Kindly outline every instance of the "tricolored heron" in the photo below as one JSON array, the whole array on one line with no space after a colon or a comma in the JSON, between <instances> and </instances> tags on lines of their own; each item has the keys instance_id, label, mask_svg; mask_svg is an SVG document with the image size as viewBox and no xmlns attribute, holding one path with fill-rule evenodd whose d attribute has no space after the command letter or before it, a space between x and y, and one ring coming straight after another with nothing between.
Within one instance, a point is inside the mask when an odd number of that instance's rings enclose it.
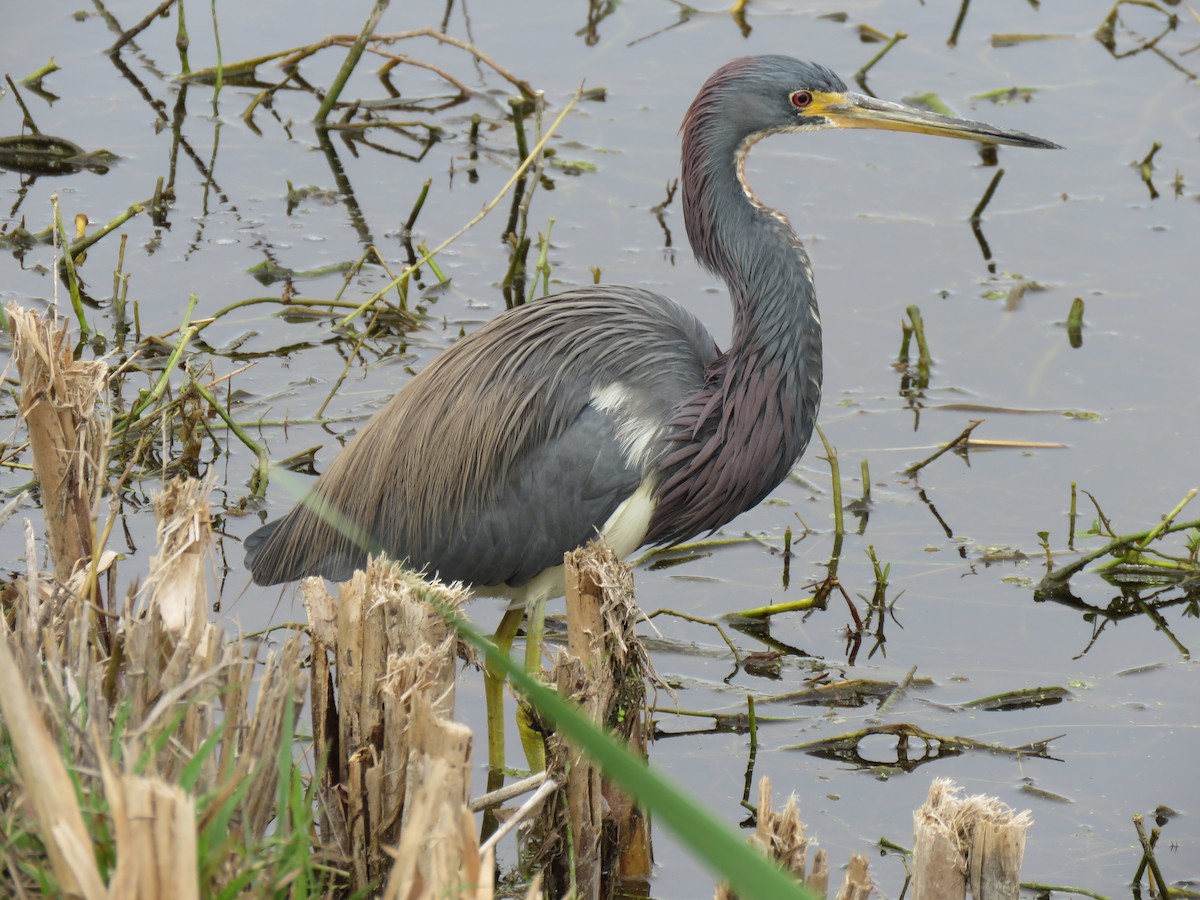
<instances>
[{"instance_id":1,"label":"tricolored heron","mask_svg":"<svg viewBox=\"0 0 1200 900\"><path fill-rule=\"evenodd\" d=\"M290 512L247 538L247 564L259 585L318 575L343 581L374 552L478 590L535 604L562 593L562 555L601 534L621 557L646 544L669 545L715 529L766 498L801 457L813 430L821 396L822 366L821 328L809 257L783 214L766 206L748 185L743 166L752 145L770 134L840 128L878 128L1037 148L1058 146L1029 134L925 112L854 93L830 70L822 65L774 55L735 59L710 76L686 114L682 129L682 206L688 237L698 262L725 280L734 309L733 343L723 352L692 312L664 296L640 288L605 284L576 288L506 311L438 356L376 413ZM520 620L519 610L501 624L509 641Z\"/></svg>"}]
</instances>

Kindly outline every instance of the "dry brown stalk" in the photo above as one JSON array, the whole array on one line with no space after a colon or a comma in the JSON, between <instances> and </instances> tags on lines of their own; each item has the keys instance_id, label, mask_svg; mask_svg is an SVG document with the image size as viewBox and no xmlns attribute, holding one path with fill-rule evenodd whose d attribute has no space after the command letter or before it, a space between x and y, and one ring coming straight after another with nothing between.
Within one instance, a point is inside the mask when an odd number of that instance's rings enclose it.
<instances>
[{"instance_id":1,"label":"dry brown stalk","mask_svg":"<svg viewBox=\"0 0 1200 900\"><path fill-rule=\"evenodd\" d=\"M0 682L6 686L0 693L0 709L12 743L25 794L31 804L52 869L60 887L65 894L99 898L105 896L104 887L93 857L89 861L91 841L85 826L71 779L61 758L55 741L42 718L41 711L26 685L22 670L13 651L11 634L0 616Z\"/></svg>"},{"instance_id":2,"label":"dry brown stalk","mask_svg":"<svg viewBox=\"0 0 1200 900\"><path fill-rule=\"evenodd\" d=\"M455 609L466 600L466 592L424 582L392 562L373 561L342 587L337 610L319 580L309 579L301 590L314 625L312 633L314 733L317 758L324 761L324 796L329 807L322 828L346 852L352 867L351 887L364 889L369 882L385 883L396 868L390 850L410 838L408 821L422 785L431 777L433 760L441 760L440 780L454 809L466 808L471 736L467 728L447 720L453 713L457 639L440 609ZM423 865L442 865L432 856L419 854L416 873L425 878ZM449 833L427 835L439 846ZM452 813L449 827L453 833L459 813Z\"/></svg>"},{"instance_id":3,"label":"dry brown stalk","mask_svg":"<svg viewBox=\"0 0 1200 900\"><path fill-rule=\"evenodd\" d=\"M188 634L194 642L206 623L209 600L205 572L211 538L211 521L208 500L211 483L178 479L172 481L154 500L157 522L157 551L150 559L150 573L146 583L150 598L166 629L178 638Z\"/></svg>"},{"instance_id":4,"label":"dry brown stalk","mask_svg":"<svg viewBox=\"0 0 1200 900\"><path fill-rule=\"evenodd\" d=\"M793 875L795 879L822 897L828 895L829 869L827 855L823 849L818 849L813 856L811 872L808 869L808 842L806 827L800 817L796 795L791 795L782 811L775 810L772 800L772 782L766 775L760 779L755 833L750 840ZM856 900L867 897L867 893L859 893L865 888L869 892L871 885L864 857L853 856L847 871L846 880L838 894L839 900ZM717 887L716 900L735 900L736 896L726 883Z\"/></svg>"},{"instance_id":5,"label":"dry brown stalk","mask_svg":"<svg viewBox=\"0 0 1200 900\"><path fill-rule=\"evenodd\" d=\"M1016 898L1020 893L1019 872L1024 850L1026 833L1033 821L1027 811L1017 814L997 799L981 795L962 797L962 789L948 779L934 779L926 801L914 814L913 883L915 900L952 900L965 897L968 887L974 897Z\"/></svg>"},{"instance_id":6,"label":"dry brown stalk","mask_svg":"<svg viewBox=\"0 0 1200 900\"><path fill-rule=\"evenodd\" d=\"M227 826L229 841L223 858L210 845L204 893L219 890L244 869L243 848L261 846L275 820L280 748L302 706L301 640L295 637L261 661L253 646L228 642L218 627L200 620L178 634L165 625L157 603L139 615L130 596L113 629L113 656L94 637L95 617L76 592L87 582L81 571L66 585L44 581L36 567L36 549L30 540L29 565L6 599L13 630L0 634L0 712L17 752L23 775L7 810L33 809L33 829L47 850L50 870L64 894L88 897L199 897L197 833L228 799L240 795ZM200 485L169 485L166 493L187 503L158 503L161 535L189 534L186 553L160 546L158 556L163 568L154 590L195 579L195 549L211 542L206 495ZM93 843L106 837L117 855L106 886L100 878ZM188 764L193 768L191 794L175 784ZM206 812L197 813L196 797L210 798ZM214 735L220 736L219 750L204 749Z\"/></svg>"},{"instance_id":7,"label":"dry brown stalk","mask_svg":"<svg viewBox=\"0 0 1200 900\"><path fill-rule=\"evenodd\" d=\"M873 884L868 871L868 863L865 856L858 854L852 854L847 868L846 875L843 885L836 896L836 900L868 900L874 888Z\"/></svg>"},{"instance_id":8,"label":"dry brown stalk","mask_svg":"<svg viewBox=\"0 0 1200 900\"><path fill-rule=\"evenodd\" d=\"M39 482L48 544L57 580L64 584L81 560L92 558L93 540L91 509L97 473L96 463L105 445L101 420L96 413L98 401L105 391L107 367L102 361L75 361L68 343L68 328L64 321L47 320L35 312L10 303L8 310L13 335L14 355L21 381L21 415L28 427L34 474Z\"/></svg>"},{"instance_id":9,"label":"dry brown stalk","mask_svg":"<svg viewBox=\"0 0 1200 900\"><path fill-rule=\"evenodd\" d=\"M631 572L602 541L566 555L568 651L559 651L552 677L561 695L575 698L591 719L624 739L635 752L644 753L649 737L645 705L645 684L652 671L647 654L633 629L641 614L634 601ZM552 735L549 744L550 769L564 786L566 821L547 823L547 878L552 895L563 895L572 887L580 898L601 896L603 873L613 871L626 878L645 878L653 865L649 826L643 812L619 790L601 779L599 769L571 745ZM568 849L562 835L569 835L573 846Z\"/></svg>"},{"instance_id":10,"label":"dry brown stalk","mask_svg":"<svg viewBox=\"0 0 1200 900\"><path fill-rule=\"evenodd\" d=\"M117 864L110 880L108 897L132 900L152 900L169 896L178 900L200 900L198 880L182 876L198 870L196 814L194 798L177 786L169 784L160 779L116 773L108 759L102 753L99 758L106 797L110 805L115 834Z\"/></svg>"}]
</instances>

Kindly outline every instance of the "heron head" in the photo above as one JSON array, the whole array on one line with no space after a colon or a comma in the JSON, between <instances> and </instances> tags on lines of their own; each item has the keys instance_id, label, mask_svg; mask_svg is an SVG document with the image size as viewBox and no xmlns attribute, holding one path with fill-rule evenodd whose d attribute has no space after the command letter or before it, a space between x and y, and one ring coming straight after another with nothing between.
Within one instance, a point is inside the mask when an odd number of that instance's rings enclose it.
<instances>
[{"instance_id":1,"label":"heron head","mask_svg":"<svg viewBox=\"0 0 1200 900\"><path fill-rule=\"evenodd\" d=\"M689 118L702 112L720 113L716 121L709 117L712 127L731 129L738 142L780 132L810 131L834 128L869 128L912 132L998 144L1051 149L1060 146L1032 135L979 122L942 115L891 102L883 101L850 90L834 72L822 65L777 54L739 58L721 67L706 82L688 114Z\"/></svg>"}]
</instances>

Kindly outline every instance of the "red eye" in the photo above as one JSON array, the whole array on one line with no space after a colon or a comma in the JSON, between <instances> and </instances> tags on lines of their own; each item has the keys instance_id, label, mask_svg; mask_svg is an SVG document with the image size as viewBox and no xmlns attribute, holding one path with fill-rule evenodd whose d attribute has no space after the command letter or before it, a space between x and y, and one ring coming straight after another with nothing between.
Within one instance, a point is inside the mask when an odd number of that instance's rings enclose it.
<instances>
[{"instance_id":1,"label":"red eye","mask_svg":"<svg viewBox=\"0 0 1200 900\"><path fill-rule=\"evenodd\" d=\"M813 99L812 94L808 91L803 90L794 92L790 96L790 100L793 106L797 108L802 109L810 105Z\"/></svg>"}]
</instances>

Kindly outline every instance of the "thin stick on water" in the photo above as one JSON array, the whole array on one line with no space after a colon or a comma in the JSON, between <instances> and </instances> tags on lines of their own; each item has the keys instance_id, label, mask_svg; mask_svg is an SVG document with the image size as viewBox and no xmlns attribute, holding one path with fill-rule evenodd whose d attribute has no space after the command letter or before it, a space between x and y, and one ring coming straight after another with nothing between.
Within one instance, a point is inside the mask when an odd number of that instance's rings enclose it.
<instances>
[{"instance_id":1,"label":"thin stick on water","mask_svg":"<svg viewBox=\"0 0 1200 900\"><path fill-rule=\"evenodd\" d=\"M943 446L933 454L924 460L906 468L903 472L910 477L915 475L922 469L950 450L960 446L965 446L969 440L971 433L986 420L971 420L966 429L955 438Z\"/></svg>"},{"instance_id":2,"label":"thin stick on water","mask_svg":"<svg viewBox=\"0 0 1200 900\"><path fill-rule=\"evenodd\" d=\"M975 223L979 223L983 212L991 200L1000 181L1006 172L1003 168L998 168L996 172L970 217L970 222Z\"/></svg>"}]
</instances>

